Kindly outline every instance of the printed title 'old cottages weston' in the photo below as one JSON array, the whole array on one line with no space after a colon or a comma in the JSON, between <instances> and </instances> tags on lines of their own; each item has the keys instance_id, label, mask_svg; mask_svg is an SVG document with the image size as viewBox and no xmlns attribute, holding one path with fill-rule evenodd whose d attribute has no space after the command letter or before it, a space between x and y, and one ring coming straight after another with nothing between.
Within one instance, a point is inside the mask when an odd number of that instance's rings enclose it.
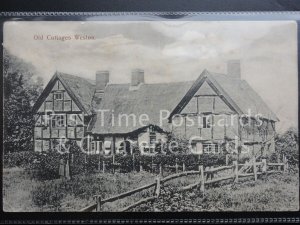
<instances>
[{"instance_id":1,"label":"printed title 'old cottages weston'","mask_svg":"<svg viewBox=\"0 0 300 225\"><path fill-rule=\"evenodd\" d=\"M153 146L159 142L165 142L169 133L180 138L189 139L194 153L221 153L221 144L232 143L228 146L248 146L252 154L256 154L262 151L274 151L274 144L275 124L278 119L261 98L249 85L246 81L241 79L240 64L237 60L228 61L228 69L227 74L217 74L204 70L195 81L147 84L144 80L144 71L139 69L133 70L130 84L109 84L109 71L97 71L96 76L96 81L62 73L56 72L35 104L36 120L34 140L35 151L46 151L59 145L59 141L63 138L76 140L79 145L83 138L88 139L87 151L96 152L103 150L114 154L123 151L130 154L130 150L124 145L124 141L138 144L142 153L154 153L155 149Z\"/></svg>"}]
</instances>

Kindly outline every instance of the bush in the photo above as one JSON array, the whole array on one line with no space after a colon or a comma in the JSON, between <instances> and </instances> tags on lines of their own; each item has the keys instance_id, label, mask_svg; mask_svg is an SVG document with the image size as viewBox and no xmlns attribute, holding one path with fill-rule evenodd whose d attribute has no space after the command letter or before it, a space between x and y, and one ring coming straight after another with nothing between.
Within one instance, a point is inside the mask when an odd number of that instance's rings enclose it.
<instances>
[{"instance_id":1,"label":"bush","mask_svg":"<svg viewBox=\"0 0 300 225\"><path fill-rule=\"evenodd\" d=\"M29 169L33 172L32 174L33 178L40 179L38 180L43 180L54 179L59 178L58 171L59 171L60 159L65 156L63 156L55 150L49 150L49 152L45 153L37 153L37 157L35 161L29 166Z\"/></svg>"},{"instance_id":2,"label":"bush","mask_svg":"<svg viewBox=\"0 0 300 225\"><path fill-rule=\"evenodd\" d=\"M3 162L3 164L4 168L19 167L26 168L30 166L36 159L37 157L37 153L32 151L23 151L19 152L15 152L9 153L4 155Z\"/></svg>"},{"instance_id":3,"label":"bush","mask_svg":"<svg viewBox=\"0 0 300 225\"><path fill-rule=\"evenodd\" d=\"M190 154L177 154L167 155L157 154L159 155L152 156L146 155L142 155L136 158L138 159L144 168L148 168L151 166L152 162L155 164L159 164L173 166L177 163L176 162L181 166L184 162L187 167L190 166L194 167L194 166L202 164L206 167L207 166L214 166L219 165L217 166L225 165L226 163L226 157L227 156L223 155L204 154L199 157L198 155Z\"/></svg>"},{"instance_id":4,"label":"bush","mask_svg":"<svg viewBox=\"0 0 300 225\"><path fill-rule=\"evenodd\" d=\"M276 153L280 155L280 156L282 160L282 155L286 155L289 165L296 168L299 166L299 147L298 143L299 143L298 133L297 129L290 128L289 130L284 133L284 134L277 137L276 136L275 143Z\"/></svg>"},{"instance_id":5,"label":"bush","mask_svg":"<svg viewBox=\"0 0 300 225\"><path fill-rule=\"evenodd\" d=\"M34 189L31 192L32 196L32 200L35 205L39 207L43 207L47 205L53 208L57 211L58 211L61 206L61 202L65 194L61 191L62 183L42 183L42 184L38 186Z\"/></svg>"}]
</instances>

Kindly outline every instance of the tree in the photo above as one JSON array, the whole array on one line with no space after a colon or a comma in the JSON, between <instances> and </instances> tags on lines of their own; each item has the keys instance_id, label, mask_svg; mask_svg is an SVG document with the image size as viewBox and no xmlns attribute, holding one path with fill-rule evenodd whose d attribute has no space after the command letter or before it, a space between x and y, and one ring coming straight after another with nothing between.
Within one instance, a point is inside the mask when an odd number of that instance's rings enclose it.
<instances>
[{"instance_id":1,"label":"tree","mask_svg":"<svg viewBox=\"0 0 300 225\"><path fill-rule=\"evenodd\" d=\"M276 153L280 155L282 155L284 154L287 158L290 165L297 166L298 168L299 162L299 141L298 130L295 128L289 128L285 133L276 137L275 141L276 145Z\"/></svg>"},{"instance_id":2,"label":"tree","mask_svg":"<svg viewBox=\"0 0 300 225\"><path fill-rule=\"evenodd\" d=\"M42 80L38 77L34 67L20 59L12 55L6 50L4 50L4 62L3 66L4 70L4 139L4 153L10 152L28 150L33 150L33 138L34 116L32 111L32 107L42 90Z\"/></svg>"}]
</instances>

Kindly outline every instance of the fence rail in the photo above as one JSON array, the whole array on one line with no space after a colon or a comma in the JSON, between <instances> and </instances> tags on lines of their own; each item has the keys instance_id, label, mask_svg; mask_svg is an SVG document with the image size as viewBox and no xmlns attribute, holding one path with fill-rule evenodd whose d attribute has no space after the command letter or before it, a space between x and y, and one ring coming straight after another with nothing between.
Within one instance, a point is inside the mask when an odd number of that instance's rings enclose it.
<instances>
[{"instance_id":1,"label":"fence rail","mask_svg":"<svg viewBox=\"0 0 300 225\"><path fill-rule=\"evenodd\" d=\"M233 162L233 165L230 165L213 168L208 168L204 170L203 165L199 165L198 170L185 171L178 173L178 169L175 169L177 173L169 175L170 176L163 177L163 169L161 164L160 166L160 173L155 182L146 185L102 200L100 195L94 196L96 203L90 205L80 210L81 212L102 211L103 204L116 201L151 188L154 187L154 191L152 196L144 198L132 204L121 209L120 211L127 211L147 202L152 202L159 198L161 193L161 189L165 184L166 182L182 177L193 175L199 175L199 178L197 182L183 187L178 191L185 191L190 190L194 188L199 187L200 191L204 194L205 186L219 182L228 180L232 180L234 182L238 182L240 178L250 177L254 177L255 182L257 180L259 175L264 175L281 172L286 172L288 167L288 163L285 157L284 158L283 163L267 163L265 158L260 162L256 162L255 158L252 159L252 162L248 162L244 164L240 164L236 161ZM224 170L228 170L233 172L230 174L223 175L220 177L214 178L214 174ZM239 170L241 166L251 167L247 169L248 173L244 173ZM274 169L272 170L268 170L269 167ZM274 170L275 166L278 170Z\"/></svg>"}]
</instances>

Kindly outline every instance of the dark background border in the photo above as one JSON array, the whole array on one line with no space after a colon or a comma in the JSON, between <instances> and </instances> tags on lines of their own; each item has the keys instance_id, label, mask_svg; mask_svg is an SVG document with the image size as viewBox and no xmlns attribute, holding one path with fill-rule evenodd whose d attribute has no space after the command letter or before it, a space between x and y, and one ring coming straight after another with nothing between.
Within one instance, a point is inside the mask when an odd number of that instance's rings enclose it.
<instances>
[{"instance_id":1,"label":"dark background border","mask_svg":"<svg viewBox=\"0 0 300 225\"><path fill-rule=\"evenodd\" d=\"M1 11L116 11L120 12L124 11L295 11L300 10L300 4L299 0L72 0L74 1L66 0L0 0L0 7Z\"/></svg>"},{"instance_id":2,"label":"dark background border","mask_svg":"<svg viewBox=\"0 0 300 225\"><path fill-rule=\"evenodd\" d=\"M65 11L74 12L78 11L93 12L130 12L134 11L138 12L161 11L245 11L296 11L300 10L300 1L294 0L159 0L75 0L71 1L63 0L43 0L11 0L9 1L0 1L0 8L2 12L5 11ZM26 223L30 224L35 223L102 223L157 223L161 221L168 223L203 223L208 224L221 223L225 224L232 223L279 223L290 222L299 223L300 212L210 212L200 213L196 212L174 213L12 213L0 212L0 223L12 223L12 221L19 223ZM1 24L1 43L2 41L2 21ZM1 87L4 85L1 80ZM3 115L1 112L1 121ZM2 55L2 47L1 49L1 57ZM2 105L2 97L0 102ZM298 27L298 34L300 33ZM2 200L0 205L2 206Z\"/></svg>"}]
</instances>

